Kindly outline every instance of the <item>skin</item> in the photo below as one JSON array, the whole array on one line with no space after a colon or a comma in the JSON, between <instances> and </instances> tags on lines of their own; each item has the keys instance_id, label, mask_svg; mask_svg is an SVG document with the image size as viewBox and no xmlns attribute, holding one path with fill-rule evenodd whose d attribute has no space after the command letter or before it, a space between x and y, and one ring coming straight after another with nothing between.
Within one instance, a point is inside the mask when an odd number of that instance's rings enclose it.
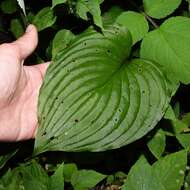
<instances>
[{"instance_id":1,"label":"skin","mask_svg":"<svg viewBox=\"0 0 190 190\"><path fill-rule=\"evenodd\" d=\"M44 75L49 63L42 64L33 66L23 66L24 61L35 49L37 45L38 41L37 31L34 25L29 25L24 35L20 38L14 42L0 45L0 141L18 141L30 139L35 137L36 130L38 126L37 115L37 105L39 90L43 80Z\"/></svg>"}]
</instances>

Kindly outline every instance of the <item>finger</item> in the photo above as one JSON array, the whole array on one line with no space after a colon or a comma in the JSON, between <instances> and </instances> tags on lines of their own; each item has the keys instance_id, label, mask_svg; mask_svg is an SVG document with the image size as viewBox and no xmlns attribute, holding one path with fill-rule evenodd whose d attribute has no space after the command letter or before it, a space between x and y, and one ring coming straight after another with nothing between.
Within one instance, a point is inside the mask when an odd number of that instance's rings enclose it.
<instances>
[{"instance_id":1,"label":"finger","mask_svg":"<svg viewBox=\"0 0 190 190\"><path fill-rule=\"evenodd\" d=\"M36 28L34 25L30 24L27 28L25 34L17 40L14 42L10 44L14 46L15 46L16 49L18 49L20 59L24 60L26 58L34 51L37 45L38 41L37 29Z\"/></svg>"},{"instance_id":2,"label":"finger","mask_svg":"<svg viewBox=\"0 0 190 190\"><path fill-rule=\"evenodd\" d=\"M51 62L47 62L45 63L32 66L38 69L39 69L40 72L42 76L43 79L44 77L44 76L48 67L50 63Z\"/></svg>"}]
</instances>

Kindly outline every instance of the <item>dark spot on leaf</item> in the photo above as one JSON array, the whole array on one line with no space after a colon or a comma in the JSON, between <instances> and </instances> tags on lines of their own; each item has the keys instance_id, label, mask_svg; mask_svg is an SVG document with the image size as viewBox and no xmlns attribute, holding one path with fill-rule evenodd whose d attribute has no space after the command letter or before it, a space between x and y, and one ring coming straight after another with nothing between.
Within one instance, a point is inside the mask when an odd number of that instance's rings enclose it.
<instances>
[{"instance_id":1,"label":"dark spot on leaf","mask_svg":"<svg viewBox=\"0 0 190 190\"><path fill-rule=\"evenodd\" d=\"M55 138L53 135L50 139L50 140L54 140Z\"/></svg>"},{"instance_id":2,"label":"dark spot on leaf","mask_svg":"<svg viewBox=\"0 0 190 190\"><path fill-rule=\"evenodd\" d=\"M41 135L45 136L47 133L45 132Z\"/></svg>"},{"instance_id":3,"label":"dark spot on leaf","mask_svg":"<svg viewBox=\"0 0 190 190\"><path fill-rule=\"evenodd\" d=\"M96 121L92 120L94 121L91 121L91 125L92 124Z\"/></svg>"},{"instance_id":4,"label":"dark spot on leaf","mask_svg":"<svg viewBox=\"0 0 190 190\"><path fill-rule=\"evenodd\" d=\"M142 93L145 94L145 90L143 90Z\"/></svg>"},{"instance_id":5,"label":"dark spot on leaf","mask_svg":"<svg viewBox=\"0 0 190 190\"><path fill-rule=\"evenodd\" d=\"M115 122L119 121L117 120L119 119L115 118Z\"/></svg>"},{"instance_id":6,"label":"dark spot on leaf","mask_svg":"<svg viewBox=\"0 0 190 190\"><path fill-rule=\"evenodd\" d=\"M140 68L137 69L139 70L137 71L142 72L142 69Z\"/></svg>"},{"instance_id":7,"label":"dark spot on leaf","mask_svg":"<svg viewBox=\"0 0 190 190\"><path fill-rule=\"evenodd\" d=\"M63 104L63 101L61 101L61 104Z\"/></svg>"},{"instance_id":8,"label":"dark spot on leaf","mask_svg":"<svg viewBox=\"0 0 190 190\"><path fill-rule=\"evenodd\" d=\"M54 98L57 100L58 98L59 97Z\"/></svg>"},{"instance_id":9,"label":"dark spot on leaf","mask_svg":"<svg viewBox=\"0 0 190 190\"><path fill-rule=\"evenodd\" d=\"M87 45L85 41L84 43L85 47Z\"/></svg>"},{"instance_id":10,"label":"dark spot on leaf","mask_svg":"<svg viewBox=\"0 0 190 190\"><path fill-rule=\"evenodd\" d=\"M78 123L80 121L77 119L75 119L75 123Z\"/></svg>"},{"instance_id":11,"label":"dark spot on leaf","mask_svg":"<svg viewBox=\"0 0 190 190\"><path fill-rule=\"evenodd\" d=\"M107 52L110 53L110 50L108 48Z\"/></svg>"},{"instance_id":12,"label":"dark spot on leaf","mask_svg":"<svg viewBox=\"0 0 190 190\"><path fill-rule=\"evenodd\" d=\"M121 112L121 109L119 109L119 112Z\"/></svg>"}]
</instances>

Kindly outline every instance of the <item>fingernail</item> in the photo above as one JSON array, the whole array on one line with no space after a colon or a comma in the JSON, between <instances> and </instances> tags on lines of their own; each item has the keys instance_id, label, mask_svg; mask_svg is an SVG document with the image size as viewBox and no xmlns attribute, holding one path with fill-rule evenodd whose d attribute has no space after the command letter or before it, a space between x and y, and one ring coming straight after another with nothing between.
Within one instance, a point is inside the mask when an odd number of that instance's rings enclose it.
<instances>
[{"instance_id":1,"label":"fingernail","mask_svg":"<svg viewBox=\"0 0 190 190\"><path fill-rule=\"evenodd\" d=\"M27 29L26 27L26 33L28 33L32 31L33 29L33 25L29 24L31 25L28 25Z\"/></svg>"}]
</instances>

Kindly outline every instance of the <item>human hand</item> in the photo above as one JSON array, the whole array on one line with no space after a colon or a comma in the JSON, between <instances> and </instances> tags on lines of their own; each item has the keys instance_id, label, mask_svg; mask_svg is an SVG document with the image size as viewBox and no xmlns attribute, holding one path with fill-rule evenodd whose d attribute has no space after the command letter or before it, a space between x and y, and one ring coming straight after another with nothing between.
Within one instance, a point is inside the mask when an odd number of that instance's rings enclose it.
<instances>
[{"instance_id":1,"label":"human hand","mask_svg":"<svg viewBox=\"0 0 190 190\"><path fill-rule=\"evenodd\" d=\"M34 138L36 129L38 125L37 118L37 102L39 90L42 83L43 78L49 63L31 66L23 66L24 60L33 52L36 47L38 42L37 31L33 25L29 25L24 35L13 43L9 43L0 45L0 141L16 141L25 140L29 139Z\"/></svg>"}]
</instances>

